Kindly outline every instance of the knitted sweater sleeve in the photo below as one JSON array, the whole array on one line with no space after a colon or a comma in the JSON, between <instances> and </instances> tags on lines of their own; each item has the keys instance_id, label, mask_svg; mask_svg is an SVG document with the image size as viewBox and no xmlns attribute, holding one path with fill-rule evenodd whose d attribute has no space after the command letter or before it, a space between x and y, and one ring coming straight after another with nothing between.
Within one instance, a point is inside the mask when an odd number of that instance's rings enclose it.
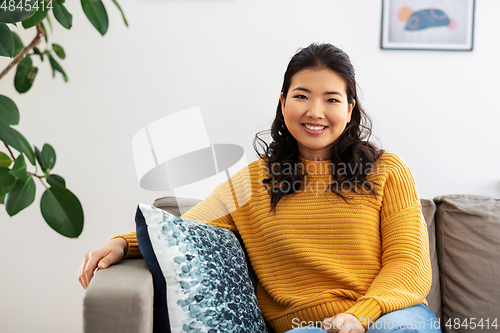
<instances>
[{"instance_id":1,"label":"knitted sweater sleeve","mask_svg":"<svg viewBox=\"0 0 500 333\"><path fill-rule=\"evenodd\" d=\"M364 296L360 297L351 309L345 312L355 316L368 328L369 321L373 322L384 314L421 303L426 303L425 298L429 291L432 282L427 230L425 221L421 212L420 202L413 177L407 166L397 155L391 154L382 161L381 167L386 168L386 179L383 185L383 192L382 205L380 213L380 226L382 246L381 269Z\"/></svg>"}]
</instances>

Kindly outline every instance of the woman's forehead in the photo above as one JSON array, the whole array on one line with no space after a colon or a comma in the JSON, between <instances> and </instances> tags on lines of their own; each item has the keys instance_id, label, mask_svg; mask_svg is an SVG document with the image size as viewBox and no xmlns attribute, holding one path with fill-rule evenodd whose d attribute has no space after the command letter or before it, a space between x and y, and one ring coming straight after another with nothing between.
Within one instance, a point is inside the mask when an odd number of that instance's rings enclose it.
<instances>
[{"instance_id":1,"label":"woman's forehead","mask_svg":"<svg viewBox=\"0 0 500 333\"><path fill-rule=\"evenodd\" d=\"M289 91L292 91L297 89L299 90L322 93L335 91L345 93L346 91L346 84L342 76L333 70L327 69L304 69L293 75Z\"/></svg>"}]
</instances>

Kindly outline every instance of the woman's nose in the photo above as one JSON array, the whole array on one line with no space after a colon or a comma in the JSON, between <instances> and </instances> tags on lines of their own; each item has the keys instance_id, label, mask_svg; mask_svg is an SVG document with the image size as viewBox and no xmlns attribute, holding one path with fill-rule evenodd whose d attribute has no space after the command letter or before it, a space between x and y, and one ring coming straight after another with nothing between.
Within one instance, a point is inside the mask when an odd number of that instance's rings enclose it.
<instances>
[{"instance_id":1,"label":"woman's nose","mask_svg":"<svg viewBox=\"0 0 500 333\"><path fill-rule=\"evenodd\" d=\"M312 118L322 119L324 116L324 107L321 101L315 101L311 103L306 113L306 116L308 116Z\"/></svg>"}]
</instances>

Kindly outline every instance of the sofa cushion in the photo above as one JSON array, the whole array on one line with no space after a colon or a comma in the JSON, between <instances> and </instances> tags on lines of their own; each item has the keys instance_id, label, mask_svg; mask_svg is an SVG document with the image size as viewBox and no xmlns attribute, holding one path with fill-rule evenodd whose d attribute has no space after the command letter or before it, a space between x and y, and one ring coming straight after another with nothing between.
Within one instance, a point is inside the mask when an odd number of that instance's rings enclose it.
<instances>
[{"instance_id":1,"label":"sofa cushion","mask_svg":"<svg viewBox=\"0 0 500 333\"><path fill-rule=\"evenodd\" d=\"M140 204L136 214L137 238L141 252L153 276L154 291L155 297L154 332L247 332L266 332L266 328L246 267L244 254L237 239L231 230L181 218L150 205Z\"/></svg>"},{"instance_id":2,"label":"sofa cushion","mask_svg":"<svg viewBox=\"0 0 500 333\"><path fill-rule=\"evenodd\" d=\"M431 260L432 272L432 285L429 293L426 298L430 309L431 309L438 319L441 318L441 290L439 272L438 258L436 248L435 221L434 215L435 217L436 206L432 200L425 199L421 199L422 212L426 222L429 239L429 251Z\"/></svg>"},{"instance_id":3,"label":"sofa cushion","mask_svg":"<svg viewBox=\"0 0 500 333\"><path fill-rule=\"evenodd\" d=\"M436 224L436 231L443 304L441 326L444 332L497 332L498 328L498 321L500 305L500 199L470 195L447 195L433 198L437 205ZM472 329L473 321L477 327ZM484 324L481 328L478 323Z\"/></svg>"}]
</instances>

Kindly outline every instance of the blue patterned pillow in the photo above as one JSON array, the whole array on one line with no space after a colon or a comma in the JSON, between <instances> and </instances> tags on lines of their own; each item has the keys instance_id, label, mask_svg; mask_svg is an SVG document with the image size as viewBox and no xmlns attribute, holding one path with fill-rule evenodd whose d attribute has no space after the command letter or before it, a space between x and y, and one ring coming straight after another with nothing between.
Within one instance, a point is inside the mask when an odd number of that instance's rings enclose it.
<instances>
[{"instance_id":1,"label":"blue patterned pillow","mask_svg":"<svg viewBox=\"0 0 500 333\"><path fill-rule=\"evenodd\" d=\"M231 230L181 218L149 205L139 204L136 215L137 238L141 252L153 276L154 292L154 333L204 332L208 333L225 332L259 333L267 332L247 270L244 254L237 239Z\"/></svg>"}]
</instances>

